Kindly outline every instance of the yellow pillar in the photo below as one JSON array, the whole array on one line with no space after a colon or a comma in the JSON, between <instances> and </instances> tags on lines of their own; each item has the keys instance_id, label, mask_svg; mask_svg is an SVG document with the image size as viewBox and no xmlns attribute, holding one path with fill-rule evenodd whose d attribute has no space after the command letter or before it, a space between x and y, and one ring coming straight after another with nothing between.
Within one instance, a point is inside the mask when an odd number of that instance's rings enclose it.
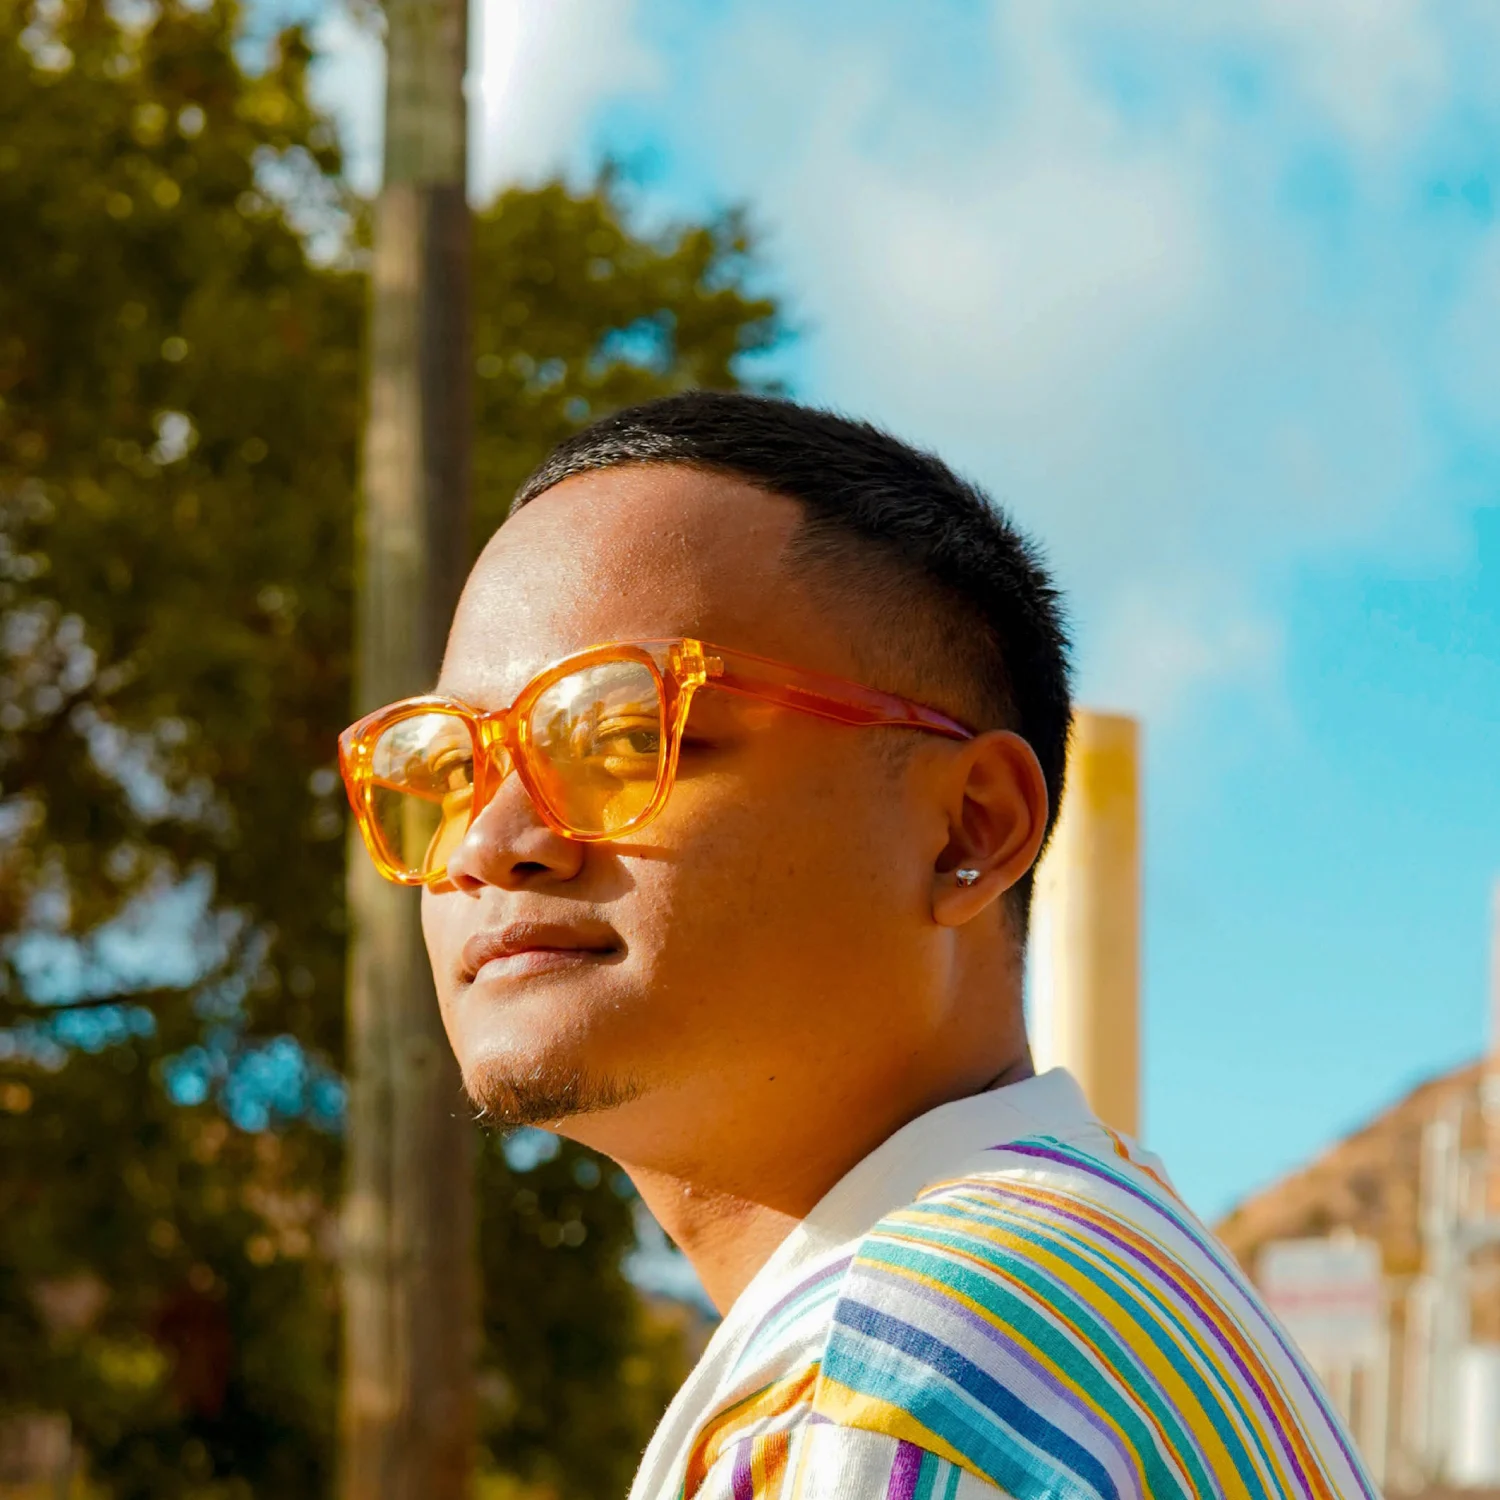
<instances>
[{"instance_id":1,"label":"yellow pillar","mask_svg":"<svg viewBox=\"0 0 1500 1500\"><path fill-rule=\"evenodd\" d=\"M1481 1106L1485 1129L1487 1178L1486 1208L1489 1216L1500 1221L1500 880L1493 887L1490 967L1488 1048L1481 1086Z\"/></svg>"},{"instance_id":2,"label":"yellow pillar","mask_svg":"<svg viewBox=\"0 0 1500 1500\"><path fill-rule=\"evenodd\" d=\"M1140 893L1139 726L1132 717L1081 710L1076 714L1069 751L1067 785L1057 829L1037 876L1030 949L1033 1051L1039 1068L1062 1065L1075 1076L1101 1120L1117 1130L1137 1137L1140 1125L1140 1029L1139 1025Z\"/></svg>"}]
</instances>

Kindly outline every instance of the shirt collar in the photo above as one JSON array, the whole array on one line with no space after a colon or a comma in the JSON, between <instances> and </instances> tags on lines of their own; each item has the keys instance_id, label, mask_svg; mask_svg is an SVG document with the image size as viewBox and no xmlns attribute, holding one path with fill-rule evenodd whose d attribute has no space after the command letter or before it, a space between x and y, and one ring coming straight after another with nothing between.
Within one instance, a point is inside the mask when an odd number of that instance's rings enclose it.
<instances>
[{"instance_id":1,"label":"shirt collar","mask_svg":"<svg viewBox=\"0 0 1500 1500\"><path fill-rule=\"evenodd\" d=\"M1065 1071L1055 1068L1044 1075L940 1106L904 1125L841 1179L777 1249L731 1307L656 1430L631 1493L634 1500L679 1492L684 1457L706 1415L719 1403L734 1377L737 1357L792 1281L802 1279L814 1262L826 1263L851 1249L880 1219L912 1202L930 1183L982 1168L984 1152L1034 1134L1069 1136L1095 1123L1079 1087Z\"/></svg>"},{"instance_id":2,"label":"shirt collar","mask_svg":"<svg viewBox=\"0 0 1500 1500\"><path fill-rule=\"evenodd\" d=\"M944 1104L908 1122L840 1179L782 1243L741 1294L725 1319L733 1322L742 1310L756 1307L777 1286L811 1262L862 1237L882 1218L912 1202L929 1183L954 1173L967 1160L990 1149L1035 1134L1066 1135L1096 1121L1078 1085L1065 1069L1057 1068L1014 1084Z\"/></svg>"}]
</instances>

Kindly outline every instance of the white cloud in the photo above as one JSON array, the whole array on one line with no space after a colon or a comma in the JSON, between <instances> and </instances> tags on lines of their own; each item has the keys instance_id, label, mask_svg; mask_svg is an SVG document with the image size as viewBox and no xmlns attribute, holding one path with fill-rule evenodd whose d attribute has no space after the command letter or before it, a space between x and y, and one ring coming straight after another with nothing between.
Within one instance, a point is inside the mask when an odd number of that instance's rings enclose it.
<instances>
[{"instance_id":1,"label":"white cloud","mask_svg":"<svg viewBox=\"0 0 1500 1500\"><path fill-rule=\"evenodd\" d=\"M1193 692L1228 681L1262 683L1274 678L1283 645L1277 625L1245 599L1237 580L1222 571L1122 583L1114 596L1108 626L1094 647L1093 679L1099 686L1094 705L1106 709L1122 706L1142 717L1156 729L1172 722Z\"/></svg>"},{"instance_id":2,"label":"white cloud","mask_svg":"<svg viewBox=\"0 0 1500 1500\"><path fill-rule=\"evenodd\" d=\"M1044 538L1080 606L1085 693L1160 716L1213 679L1272 676L1282 641L1275 594L1291 570L1341 549L1381 549L1399 558L1452 543L1453 529L1434 519L1443 453L1431 421L1431 358L1423 325L1434 247L1396 219L1387 200L1411 191L1399 170L1416 150L1412 134L1444 108L1456 43L1418 0L1395 0L1376 18L1353 0L1270 0L1219 23L1200 8L995 5L981 69L994 80L987 108L912 85L920 22L908 17L850 34L780 4L747 10L717 48L693 124L728 193L744 193L773 232L775 260L815 322L815 394L939 447L996 491ZM1115 96L1101 63L1125 31L1153 53L1146 104ZM1250 107L1217 80L1231 48L1266 64L1274 81ZM1367 197L1338 177L1340 153L1382 181ZM1297 174L1327 169L1331 182L1297 201ZM1500 319L1476 302L1466 333L1483 320L1493 348Z\"/></svg>"},{"instance_id":3,"label":"white cloud","mask_svg":"<svg viewBox=\"0 0 1500 1500\"><path fill-rule=\"evenodd\" d=\"M1092 0L1046 6L996 1L953 68L971 79L966 92L931 76L931 15L916 10L764 0L727 7L692 64L651 51L636 0L481 0L476 13L475 184L484 192L576 162L605 103L651 95L672 150L726 199L745 198L770 234L770 258L808 325L808 394L875 417L949 455L993 490L1044 538L1079 606L1086 694L1162 717L1214 680L1273 678L1282 641L1276 594L1290 573L1337 550L1378 550L1405 563L1455 546L1452 491L1439 482L1452 438L1434 418L1434 399L1487 433L1500 329L1500 249L1466 260L1416 220L1413 207L1455 109L1473 105L1500 66L1500 25L1472 1L1259 0L1225 11L1166 0ZM344 95L372 96L369 54L334 23L328 77Z\"/></svg>"},{"instance_id":4,"label":"white cloud","mask_svg":"<svg viewBox=\"0 0 1500 1500\"><path fill-rule=\"evenodd\" d=\"M1446 394L1474 429L1486 435L1493 442L1500 441L1500 412L1497 408L1496 393L1500 388L1500 228L1491 227L1475 254L1470 273L1435 332Z\"/></svg>"},{"instance_id":5,"label":"white cloud","mask_svg":"<svg viewBox=\"0 0 1500 1500\"><path fill-rule=\"evenodd\" d=\"M507 183L533 180L564 167L586 139L589 123L597 107L606 100L650 91L662 81L660 62L636 37L637 0L474 0L470 13L470 180L473 197L482 202ZM357 22L342 4L327 8L316 32L318 63L314 78L314 97L339 120L350 179L361 192L373 193L379 186L384 82L384 45L374 22Z\"/></svg>"},{"instance_id":6,"label":"white cloud","mask_svg":"<svg viewBox=\"0 0 1500 1500\"><path fill-rule=\"evenodd\" d=\"M592 115L602 101L652 90L662 81L662 62L637 38L637 0L476 0L473 54L478 63L474 108L473 181L478 198L486 198L504 183L537 179L566 163L586 136Z\"/></svg>"},{"instance_id":7,"label":"white cloud","mask_svg":"<svg viewBox=\"0 0 1500 1500\"><path fill-rule=\"evenodd\" d=\"M1286 68L1348 138L1368 147L1387 147L1411 136L1443 104L1449 79L1449 58L1439 19L1440 6L1429 0L1383 0L1377 5L1361 0L1261 0L1250 25L1287 47Z\"/></svg>"}]
</instances>

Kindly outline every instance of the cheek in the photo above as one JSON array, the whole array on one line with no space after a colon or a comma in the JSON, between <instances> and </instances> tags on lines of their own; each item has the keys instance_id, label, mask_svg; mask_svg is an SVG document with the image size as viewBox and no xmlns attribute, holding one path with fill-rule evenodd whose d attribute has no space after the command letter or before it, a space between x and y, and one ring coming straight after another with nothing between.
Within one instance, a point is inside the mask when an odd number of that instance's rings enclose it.
<instances>
[{"instance_id":1,"label":"cheek","mask_svg":"<svg viewBox=\"0 0 1500 1500\"><path fill-rule=\"evenodd\" d=\"M789 745L783 755L749 762L730 776L697 782L664 817L663 842L676 851L670 866L670 887L651 911L663 938L663 960L693 961L718 974L723 985L763 992L767 984L793 985L803 995L867 976L909 940L930 899L930 882L923 881L919 832L900 781L864 754L841 754L839 731L822 730L831 744Z\"/></svg>"},{"instance_id":2,"label":"cheek","mask_svg":"<svg viewBox=\"0 0 1500 1500\"><path fill-rule=\"evenodd\" d=\"M439 998L443 999L451 985L460 961L463 946L474 927L476 902L455 892L437 894L425 889L421 893L421 920L424 938Z\"/></svg>"}]
</instances>

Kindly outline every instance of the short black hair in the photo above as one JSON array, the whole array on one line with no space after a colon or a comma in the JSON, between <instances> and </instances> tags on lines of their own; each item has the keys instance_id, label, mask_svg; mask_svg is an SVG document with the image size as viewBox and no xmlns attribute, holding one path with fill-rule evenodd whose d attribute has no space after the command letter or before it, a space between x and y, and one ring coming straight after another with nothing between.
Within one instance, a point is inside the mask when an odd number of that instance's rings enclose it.
<instances>
[{"instance_id":1,"label":"short black hair","mask_svg":"<svg viewBox=\"0 0 1500 1500\"><path fill-rule=\"evenodd\" d=\"M555 485L580 473L633 464L673 464L721 473L802 502L807 515L794 540L794 556L887 620L904 638L890 646L963 698L962 713L976 728L1009 728L1028 740L1040 762L1049 795L1049 836L1061 801L1072 709L1068 637L1060 596L1037 547L984 492L936 458L863 421L773 397L693 390L610 414L563 441L521 486L510 509L512 514ZM1023 932L1032 886L1030 873L1014 891Z\"/></svg>"}]
</instances>

